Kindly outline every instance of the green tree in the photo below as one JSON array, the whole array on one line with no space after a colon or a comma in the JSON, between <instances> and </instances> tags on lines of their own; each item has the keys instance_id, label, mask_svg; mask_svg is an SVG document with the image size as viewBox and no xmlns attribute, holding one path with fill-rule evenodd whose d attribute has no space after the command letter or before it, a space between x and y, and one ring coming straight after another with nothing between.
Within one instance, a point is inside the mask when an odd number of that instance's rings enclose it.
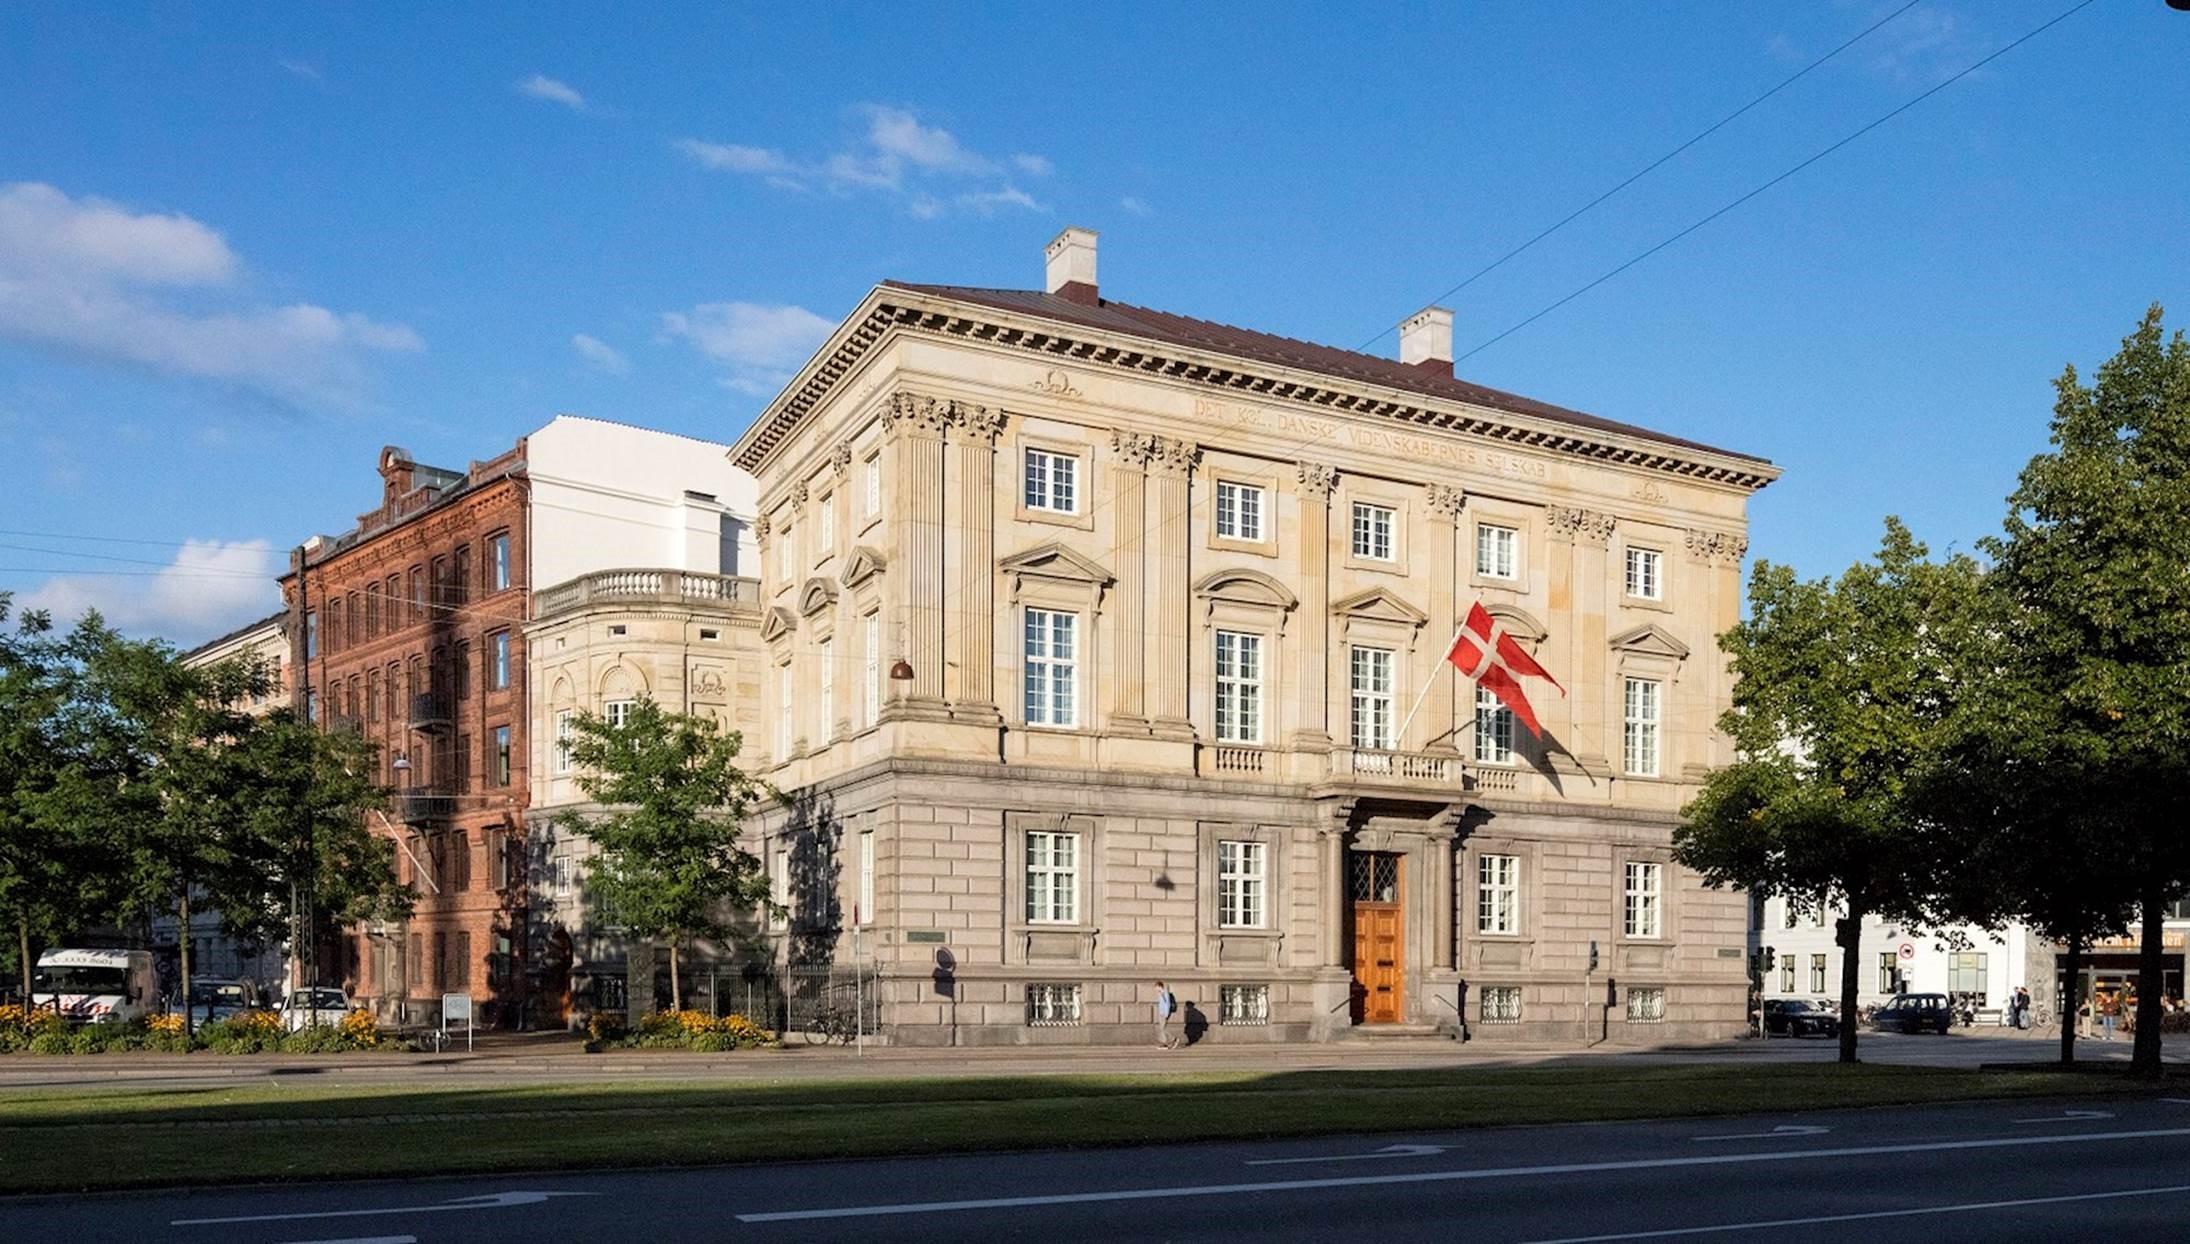
<instances>
[{"instance_id":1,"label":"green tree","mask_svg":"<svg viewBox=\"0 0 2190 1244\"><path fill-rule=\"evenodd\" d=\"M8 925L10 947L25 996L30 990L34 941L56 936L79 921L85 908L83 844L54 832L49 817L56 776L68 763L68 740L64 731L64 711L70 694L73 670L64 639L53 630L49 615L35 610L16 618L13 630L7 628L12 609L10 594L0 592L0 916Z\"/></svg>"},{"instance_id":2,"label":"green tree","mask_svg":"<svg viewBox=\"0 0 2190 1244\"><path fill-rule=\"evenodd\" d=\"M2081 843L2119 874L2123 895L2135 904L2143 926L2133 1068L2147 1078L2161 1075L2162 925L2167 905L2190 888L2190 836L2182 832L2182 809L2190 804L2190 345L2180 331L2168 339L2157 304L2087 386L2070 365L2058 380L2050 448L2023 469L2001 537L1986 541L1995 589L2012 605L2029 662L2051 694L2028 728L2046 733L2084 811L2079 824L2095 834Z\"/></svg>"},{"instance_id":3,"label":"green tree","mask_svg":"<svg viewBox=\"0 0 2190 1244\"><path fill-rule=\"evenodd\" d=\"M1712 884L1780 896L1798 905L1841 903L1834 939L1842 952L1840 1060L1855 1062L1862 922L1868 916L1921 921L1937 870L1927 853L1928 837L1912 829L1911 787L1933 755L1953 705L1956 665L1977 612L1978 566L1966 556L1934 562L1900 522L1889 517L1877 561L1854 565L1836 581L1799 579L1790 568L1760 561L1751 575L1750 617L1719 638L1736 679L1732 708L1720 720L1737 747L1736 762L1711 774L1675 832L1676 856Z\"/></svg>"},{"instance_id":4,"label":"green tree","mask_svg":"<svg viewBox=\"0 0 2190 1244\"><path fill-rule=\"evenodd\" d=\"M603 810L558 817L559 830L588 836L600 850L588 865L588 897L637 938L667 946L673 1006L682 1008L679 947L695 937L721 937L731 929L723 914L771 906L762 862L739 844L742 821L766 788L736 765L742 738L735 732L723 733L712 718L669 712L648 697L634 701L620 726L588 712L576 716L569 748L581 788Z\"/></svg>"}]
</instances>

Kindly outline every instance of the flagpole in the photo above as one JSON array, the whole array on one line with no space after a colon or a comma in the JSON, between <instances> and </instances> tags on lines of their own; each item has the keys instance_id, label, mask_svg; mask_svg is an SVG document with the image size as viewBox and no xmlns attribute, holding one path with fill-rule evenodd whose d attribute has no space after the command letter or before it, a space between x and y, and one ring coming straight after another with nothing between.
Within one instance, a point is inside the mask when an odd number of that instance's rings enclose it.
<instances>
[{"instance_id":1,"label":"flagpole","mask_svg":"<svg viewBox=\"0 0 2190 1244\"><path fill-rule=\"evenodd\" d=\"M1406 731L1417 714L1443 667L1451 665L1450 655L1465 629L1463 624L1455 632L1437 658L1437 668L1433 669L1394 737L1395 744L1403 744L1406 738Z\"/></svg>"}]
</instances>

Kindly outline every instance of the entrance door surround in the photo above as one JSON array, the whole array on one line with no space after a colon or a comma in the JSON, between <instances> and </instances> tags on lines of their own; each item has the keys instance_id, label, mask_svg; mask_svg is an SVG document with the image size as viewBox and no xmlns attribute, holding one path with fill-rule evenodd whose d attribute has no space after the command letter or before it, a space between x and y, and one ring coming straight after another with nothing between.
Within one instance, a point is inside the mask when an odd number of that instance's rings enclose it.
<instances>
[{"instance_id":1,"label":"entrance door surround","mask_svg":"<svg viewBox=\"0 0 2190 1244\"><path fill-rule=\"evenodd\" d=\"M1346 879L1349 921L1352 932L1352 1019L1355 1024L1397 1024L1405 1018L1405 949L1407 924L1404 897L1404 857L1394 852L1348 851Z\"/></svg>"}]
</instances>

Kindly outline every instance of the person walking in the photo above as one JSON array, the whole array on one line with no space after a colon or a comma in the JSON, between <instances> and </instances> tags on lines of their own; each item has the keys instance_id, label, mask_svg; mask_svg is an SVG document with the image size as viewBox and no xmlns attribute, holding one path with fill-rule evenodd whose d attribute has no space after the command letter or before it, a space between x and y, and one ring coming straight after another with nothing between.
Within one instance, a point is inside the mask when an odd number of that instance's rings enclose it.
<instances>
[{"instance_id":1,"label":"person walking","mask_svg":"<svg viewBox=\"0 0 2190 1244\"><path fill-rule=\"evenodd\" d=\"M1156 981L1156 994L1154 1002L1156 1022L1156 1043L1160 1048L1173 1049L1177 1047L1176 1037L1172 1034L1170 1025L1177 1008L1175 998L1162 980Z\"/></svg>"},{"instance_id":2,"label":"person walking","mask_svg":"<svg viewBox=\"0 0 2190 1244\"><path fill-rule=\"evenodd\" d=\"M2098 1016L2103 1040L2112 1042L2120 1010L2119 994L2113 990L2100 995L2097 1005Z\"/></svg>"},{"instance_id":3,"label":"person walking","mask_svg":"<svg viewBox=\"0 0 2190 1244\"><path fill-rule=\"evenodd\" d=\"M2022 1030L2028 1027L2031 1000L2027 987L2018 986L2011 1001L2010 1012L2011 1027L2017 1030Z\"/></svg>"}]
</instances>

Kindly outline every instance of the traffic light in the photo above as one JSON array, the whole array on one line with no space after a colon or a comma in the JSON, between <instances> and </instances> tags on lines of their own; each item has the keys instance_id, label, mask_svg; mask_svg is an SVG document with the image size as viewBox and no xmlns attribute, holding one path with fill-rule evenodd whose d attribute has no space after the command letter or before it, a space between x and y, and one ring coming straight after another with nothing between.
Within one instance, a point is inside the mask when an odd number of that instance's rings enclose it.
<instances>
[{"instance_id":1,"label":"traffic light","mask_svg":"<svg viewBox=\"0 0 2190 1244\"><path fill-rule=\"evenodd\" d=\"M1589 945L1587 974L1592 974L1599 968L1599 950L1598 943L1595 939L1591 939Z\"/></svg>"},{"instance_id":2,"label":"traffic light","mask_svg":"<svg viewBox=\"0 0 2190 1244\"><path fill-rule=\"evenodd\" d=\"M1767 975L1776 970L1776 949L1766 945L1763 949L1764 965L1764 970Z\"/></svg>"}]
</instances>

